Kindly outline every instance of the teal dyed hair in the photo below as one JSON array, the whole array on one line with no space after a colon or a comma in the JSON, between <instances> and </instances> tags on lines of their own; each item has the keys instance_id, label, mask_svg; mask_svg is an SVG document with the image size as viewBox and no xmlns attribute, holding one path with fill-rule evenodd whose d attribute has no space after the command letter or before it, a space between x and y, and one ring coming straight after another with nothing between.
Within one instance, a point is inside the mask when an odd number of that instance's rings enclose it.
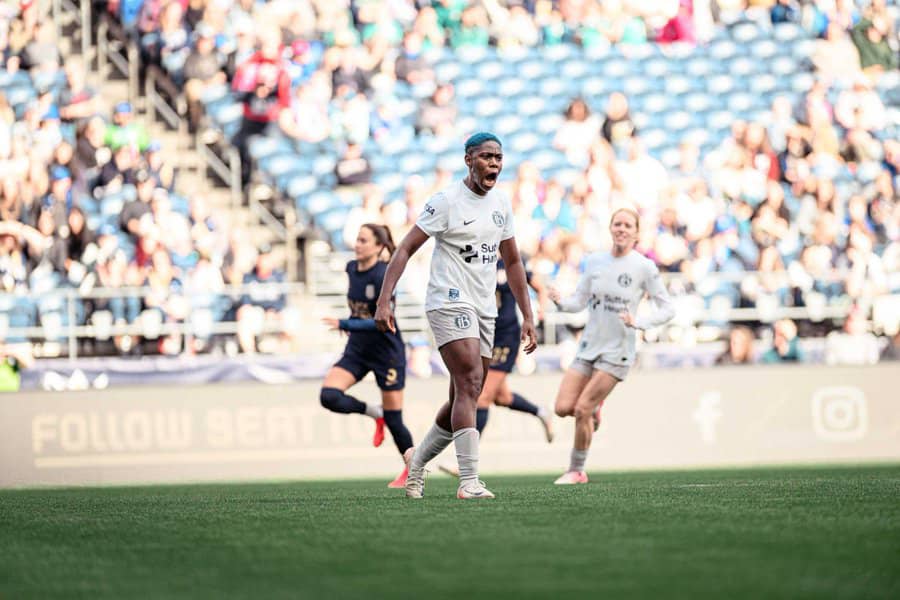
<instances>
[{"instance_id":1,"label":"teal dyed hair","mask_svg":"<svg viewBox=\"0 0 900 600\"><path fill-rule=\"evenodd\" d=\"M488 132L479 132L470 136L465 143L465 150L467 153L473 148L477 147L486 142L491 141L495 142L502 147L502 144L500 140L495 134Z\"/></svg>"}]
</instances>

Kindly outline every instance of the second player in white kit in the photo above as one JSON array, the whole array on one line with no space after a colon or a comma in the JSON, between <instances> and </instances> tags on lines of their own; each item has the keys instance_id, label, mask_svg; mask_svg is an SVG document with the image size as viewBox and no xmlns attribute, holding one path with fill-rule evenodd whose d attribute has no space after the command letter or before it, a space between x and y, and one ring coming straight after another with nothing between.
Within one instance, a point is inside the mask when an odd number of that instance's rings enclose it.
<instances>
[{"instance_id":1,"label":"second player in white kit","mask_svg":"<svg viewBox=\"0 0 900 600\"><path fill-rule=\"evenodd\" d=\"M565 374L557 396L556 412L560 417L574 416L576 420L575 438L569 468L555 483L560 484L588 483L584 467L593 433L599 424L599 410L617 383L624 380L635 358L636 331L665 324L674 316L674 311L655 264L634 250L639 230L639 218L636 212L627 208L614 211L609 225L614 240L611 252L594 254L588 258L575 293L571 297L562 299L557 291L551 289L550 297L562 311L574 312L589 308L589 317L581 338L575 360ZM647 316L634 317L640 302L646 296L654 303L655 310Z\"/></svg>"}]
</instances>

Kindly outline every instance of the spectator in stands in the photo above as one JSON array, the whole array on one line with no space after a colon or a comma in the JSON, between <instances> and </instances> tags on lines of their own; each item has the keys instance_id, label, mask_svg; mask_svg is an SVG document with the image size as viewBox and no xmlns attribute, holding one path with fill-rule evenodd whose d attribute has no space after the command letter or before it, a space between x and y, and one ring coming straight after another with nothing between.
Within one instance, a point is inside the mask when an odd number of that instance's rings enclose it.
<instances>
[{"instance_id":1,"label":"spectator in stands","mask_svg":"<svg viewBox=\"0 0 900 600\"><path fill-rule=\"evenodd\" d=\"M319 70L314 73L307 82L298 86L296 92L289 109L281 112L279 123L282 132L286 135L301 142L316 143L326 140L332 133L331 117L329 113L329 102L331 98L331 87L330 80L326 72Z\"/></svg>"},{"instance_id":2,"label":"spectator in stands","mask_svg":"<svg viewBox=\"0 0 900 600\"><path fill-rule=\"evenodd\" d=\"M697 38L694 26L692 0L678 0L678 5L677 14L669 19L663 27L656 32L655 39L656 43L669 43L676 42L692 44L697 43Z\"/></svg>"},{"instance_id":3,"label":"spectator in stands","mask_svg":"<svg viewBox=\"0 0 900 600\"><path fill-rule=\"evenodd\" d=\"M149 143L149 136L144 126L135 121L132 107L129 102L121 102L115 105L113 117L113 124L106 128L105 137L105 144L115 151L124 146L129 146L143 152Z\"/></svg>"},{"instance_id":4,"label":"spectator in stands","mask_svg":"<svg viewBox=\"0 0 900 600\"><path fill-rule=\"evenodd\" d=\"M162 66L172 77L178 86L183 83L183 69L185 61L190 51L190 36L184 18L184 6L178 1L170 1L163 6L159 18L159 26L141 38L141 44L143 59L149 64Z\"/></svg>"},{"instance_id":5,"label":"spectator in stands","mask_svg":"<svg viewBox=\"0 0 900 600\"><path fill-rule=\"evenodd\" d=\"M354 186L371 183L372 169L369 161L364 154L362 146L356 143L348 143L342 156L337 162L335 168L335 173L338 186Z\"/></svg>"},{"instance_id":6,"label":"spectator in stands","mask_svg":"<svg viewBox=\"0 0 900 600\"><path fill-rule=\"evenodd\" d=\"M862 365L878 363L880 348L878 340L875 335L868 331L868 322L860 307L855 307L850 310L844 323L843 332L833 331L826 336L825 361L827 365Z\"/></svg>"},{"instance_id":7,"label":"spectator in stands","mask_svg":"<svg viewBox=\"0 0 900 600\"><path fill-rule=\"evenodd\" d=\"M799 23L801 18L801 8L796 0L776 0L770 10L770 16L772 24L787 23Z\"/></svg>"},{"instance_id":8,"label":"spectator in stands","mask_svg":"<svg viewBox=\"0 0 900 600\"><path fill-rule=\"evenodd\" d=\"M797 336L797 326L791 319L783 319L776 321L772 328L773 334L773 346L761 356L761 362L769 364L787 362L802 362L803 358L799 346L799 339Z\"/></svg>"},{"instance_id":9,"label":"spectator in stands","mask_svg":"<svg viewBox=\"0 0 900 600\"><path fill-rule=\"evenodd\" d=\"M482 6L473 4L464 8L461 15L459 28L451 32L450 41L452 47L456 49L464 47L486 47L489 42L489 34L488 30L489 24L488 18L486 12Z\"/></svg>"},{"instance_id":10,"label":"spectator in stands","mask_svg":"<svg viewBox=\"0 0 900 600\"><path fill-rule=\"evenodd\" d=\"M257 349L256 336L263 332L266 322L280 319L280 314L286 306L286 297L283 290L267 287L263 284L280 284L284 282L285 276L283 272L276 269L271 246L265 245L259 249L254 270L243 277L243 284L251 287L241 299L237 314L239 343L242 351L249 354L255 353Z\"/></svg>"},{"instance_id":11,"label":"spectator in stands","mask_svg":"<svg viewBox=\"0 0 900 600\"><path fill-rule=\"evenodd\" d=\"M755 338L751 329L744 326L736 326L731 329L729 337L728 349L716 358L715 365L745 365L754 363L754 342Z\"/></svg>"},{"instance_id":12,"label":"spectator in stands","mask_svg":"<svg viewBox=\"0 0 900 600\"><path fill-rule=\"evenodd\" d=\"M854 26L851 32L852 41L858 50L860 59L860 66L869 76L877 76L884 71L898 68L897 50L891 48L886 37L890 30L888 22L884 17L879 15L870 20L864 19Z\"/></svg>"},{"instance_id":13,"label":"spectator in stands","mask_svg":"<svg viewBox=\"0 0 900 600\"><path fill-rule=\"evenodd\" d=\"M437 86L431 96L421 103L416 121L415 129L417 134L430 133L436 136L443 136L451 134L458 115L458 111L454 97L454 89L451 83L442 83Z\"/></svg>"},{"instance_id":14,"label":"spectator in stands","mask_svg":"<svg viewBox=\"0 0 900 600\"><path fill-rule=\"evenodd\" d=\"M533 211L531 218L539 223L541 239L553 235L574 233L577 227L576 217L570 203L566 197L566 190L557 180L550 180L547 184L543 200Z\"/></svg>"},{"instance_id":15,"label":"spectator in stands","mask_svg":"<svg viewBox=\"0 0 900 600\"><path fill-rule=\"evenodd\" d=\"M156 186L149 172L145 169L139 169L135 174L134 179L137 193L135 199L125 203L119 216L119 223L121 230L132 235L135 240L143 235L152 220L151 209L150 205Z\"/></svg>"},{"instance_id":16,"label":"spectator in stands","mask_svg":"<svg viewBox=\"0 0 900 600\"><path fill-rule=\"evenodd\" d=\"M64 122L80 125L98 113L100 107L99 98L95 90L87 85L85 67L81 59L74 57L68 57L64 68L67 85L60 93L59 102L59 114Z\"/></svg>"},{"instance_id":17,"label":"spectator in stands","mask_svg":"<svg viewBox=\"0 0 900 600\"><path fill-rule=\"evenodd\" d=\"M57 166L50 170L50 177L51 185L50 194L44 198L42 206L44 210L49 212L53 216L56 227L59 228L66 226L68 214L74 205L75 201L72 192L72 183L71 174L66 167Z\"/></svg>"},{"instance_id":18,"label":"spectator in stands","mask_svg":"<svg viewBox=\"0 0 900 600\"><path fill-rule=\"evenodd\" d=\"M397 79L415 85L434 80L434 75L423 55L423 42L421 34L415 31L410 31L405 34L402 47L395 63L395 72Z\"/></svg>"},{"instance_id":19,"label":"spectator in stands","mask_svg":"<svg viewBox=\"0 0 900 600\"><path fill-rule=\"evenodd\" d=\"M88 269L92 267L97 255L96 236L87 223L85 215L81 208L77 206L70 211L68 218L68 234L65 239L66 243L66 252L65 267L71 282L75 284L81 284L88 274Z\"/></svg>"},{"instance_id":20,"label":"spectator in stands","mask_svg":"<svg viewBox=\"0 0 900 600\"><path fill-rule=\"evenodd\" d=\"M14 392L19 391L21 383L21 370L30 368L35 363L30 344L24 343L8 343L4 340L0 340L0 392Z\"/></svg>"},{"instance_id":21,"label":"spectator in stands","mask_svg":"<svg viewBox=\"0 0 900 600\"><path fill-rule=\"evenodd\" d=\"M216 33L210 25L201 22L194 32L195 46L184 62L185 95L188 105L188 118L190 131L196 131L203 113L203 106L201 100L204 93L211 89L226 83L226 75L222 68L222 60L215 47L215 37Z\"/></svg>"},{"instance_id":22,"label":"spectator in stands","mask_svg":"<svg viewBox=\"0 0 900 600\"><path fill-rule=\"evenodd\" d=\"M860 73L860 54L847 32L837 23L828 23L826 37L817 41L814 53L811 59L819 76L826 82L839 81L850 81Z\"/></svg>"},{"instance_id":23,"label":"spectator in stands","mask_svg":"<svg viewBox=\"0 0 900 600\"><path fill-rule=\"evenodd\" d=\"M570 164L577 165L584 165L588 158L588 151L596 139L600 130L600 124L598 118L592 112L583 98L575 98L569 104L564 114L565 120L557 130L553 140L553 147L565 153Z\"/></svg>"},{"instance_id":24,"label":"spectator in stands","mask_svg":"<svg viewBox=\"0 0 900 600\"><path fill-rule=\"evenodd\" d=\"M603 137L618 153L626 149L631 138L637 134L637 130L631 115L627 97L623 93L615 92L610 95L607 105L606 111L600 131Z\"/></svg>"},{"instance_id":25,"label":"spectator in stands","mask_svg":"<svg viewBox=\"0 0 900 600\"><path fill-rule=\"evenodd\" d=\"M873 90L871 82L865 75L859 75L854 78L852 88L841 91L835 104L834 111L835 120L845 129L860 129L871 132L882 129L886 124L887 120L886 109L877 92Z\"/></svg>"},{"instance_id":26,"label":"spectator in stands","mask_svg":"<svg viewBox=\"0 0 900 600\"><path fill-rule=\"evenodd\" d=\"M97 188L101 188L101 193L115 192L127 184L136 184L136 171L138 167L138 153L132 146L122 145L117 148L113 155L113 159L105 164L95 182Z\"/></svg>"},{"instance_id":27,"label":"spectator in stands","mask_svg":"<svg viewBox=\"0 0 900 600\"><path fill-rule=\"evenodd\" d=\"M169 253L162 246L157 246L151 255L151 259L144 284L149 289L143 299L145 307L154 314L160 323L181 323L186 319L189 313L189 304L184 294L184 287L183 282L177 271L172 265ZM176 332L160 337L158 349L160 354L171 355L179 354L182 349L182 335Z\"/></svg>"},{"instance_id":28,"label":"spectator in stands","mask_svg":"<svg viewBox=\"0 0 900 600\"><path fill-rule=\"evenodd\" d=\"M240 152L242 169L242 181L246 184L250 181L251 163L248 151L248 141L251 136L263 133L270 123L277 123L282 110L288 107L290 102L290 80L282 58L281 33L278 28L269 28L260 32L261 48L237 68L232 87L243 104L243 118L241 127L235 136L233 142Z\"/></svg>"}]
</instances>

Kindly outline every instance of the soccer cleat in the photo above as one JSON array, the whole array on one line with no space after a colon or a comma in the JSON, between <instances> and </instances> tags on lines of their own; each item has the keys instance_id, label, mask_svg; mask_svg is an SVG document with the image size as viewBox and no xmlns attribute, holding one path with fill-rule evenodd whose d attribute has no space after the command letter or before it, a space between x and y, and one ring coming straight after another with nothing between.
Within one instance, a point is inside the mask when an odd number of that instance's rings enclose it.
<instances>
[{"instance_id":1,"label":"soccer cleat","mask_svg":"<svg viewBox=\"0 0 900 600\"><path fill-rule=\"evenodd\" d=\"M542 417L539 417L544 430L545 435L547 443L552 443L554 438L554 434L552 426L552 416L548 414Z\"/></svg>"},{"instance_id":2,"label":"soccer cleat","mask_svg":"<svg viewBox=\"0 0 900 600\"><path fill-rule=\"evenodd\" d=\"M553 483L556 485L564 485L585 484L589 482L587 474L583 471L568 471L561 476Z\"/></svg>"},{"instance_id":3,"label":"soccer cleat","mask_svg":"<svg viewBox=\"0 0 900 600\"><path fill-rule=\"evenodd\" d=\"M389 488L396 489L405 488L408 475L408 467L405 467L401 473L392 481L386 486Z\"/></svg>"},{"instance_id":4,"label":"soccer cleat","mask_svg":"<svg viewBox=\"0 0 900 600\"><path fill-rule=\"evenodd\" d=\"M378 417L375 421L375 430L373 440L373 447L380 447L385 439L385 422L383 417Z\"/></svg>"},{"instance_id":5,"label":"soccer cleat","mask_svg":"<svg viewBox=\"0 0 900 600\"><path fill-rule=\"evenodd\" d=\"M419 469L415 469L411 468L411 462L414 452L414 448L410 448L404 453L403 458L407 465L406 478L404 485L407 498L421 499L424 495L425 471L424 467Z\"/></svg>"},{"instance_id":6,"label":"soccer cleat","mask_svg":"<svg viewBox=\"0 0 900 600\"><path fill-rule=\"evenodd\" d=\"M482 481L478 480L474 480L462 484L458 487L457 496L458 499L491 499L495 498L494 494L487 489Z\"/></svg>"}]
</instances>

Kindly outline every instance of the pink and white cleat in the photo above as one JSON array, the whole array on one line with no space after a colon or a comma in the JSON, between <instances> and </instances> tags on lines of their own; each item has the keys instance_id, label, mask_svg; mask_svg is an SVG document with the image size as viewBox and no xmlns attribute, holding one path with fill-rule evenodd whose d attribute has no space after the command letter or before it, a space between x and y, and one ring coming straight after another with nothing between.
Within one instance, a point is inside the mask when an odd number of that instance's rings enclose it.
<instances>
[{"instance_id":1,"label":"pink and white cleat","mask_svg":"<svg viewBox=\"0 0 900 600\"><path fill-rule=\"evenodd\" d=\"M397 489L401 489L406 487L406 483L408 476L408 469L411 458L415 448L408 448L403 455L405 466L402 472L392 481L387 486L388 488Z\"/></svg>"},{"instance_id":2,"label":"pink and white cleat","mask_svg":"<svg viewBox=\"0 0 900 600\"><path fill-rule=\"evenodd\" d=\"M589 482L587 474L583 471L568 471L561 476L553 483L556 485L563 485L586 484Z\"/></svg>"}]
</instances>

